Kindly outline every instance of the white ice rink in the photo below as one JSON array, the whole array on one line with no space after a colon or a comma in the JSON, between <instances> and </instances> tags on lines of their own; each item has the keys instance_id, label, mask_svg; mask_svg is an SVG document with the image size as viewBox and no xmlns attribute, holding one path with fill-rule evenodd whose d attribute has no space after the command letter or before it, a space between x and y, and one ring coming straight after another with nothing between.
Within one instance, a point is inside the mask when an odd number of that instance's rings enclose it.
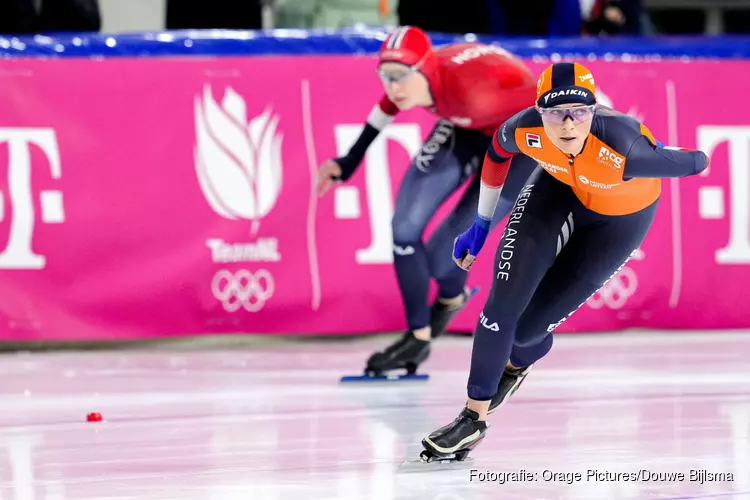
<instances>
[{"instance_id":1,"label":"white ice rink","mask_svg":"<svg viewBox=\"0 0 750 500\"><path fill-rule=\"evenodd\" d=\"M463 406L471 343L470 338L440 338L423 370L432 376L428 382L377 384L339 384L340 375L358 373L369 353L392 340L383 336L354 341L308 340L212 350L167 349L9 354L0 356L0 500L178 499L255 500L373 500L656 499L750 499L750 333L684 333L557 336L551 354L538 364L510 403L491 416L492 427L463 470L400 472L400 462L417 457L422 437L453 419ZM500 483L471 481L471 469L498 474L526 471L533 480ZM589 472L640 474L640 481L594 481ZM106 422L86 423L88 412L101 412ZM558 475L578 473L581 478L568 483ZM683 473L684 479L667 480L667 473ZM548 480L549 473L557 473L559 481ZM691 479L690 470L704 473Z\"/></svg>"}]
</instances>

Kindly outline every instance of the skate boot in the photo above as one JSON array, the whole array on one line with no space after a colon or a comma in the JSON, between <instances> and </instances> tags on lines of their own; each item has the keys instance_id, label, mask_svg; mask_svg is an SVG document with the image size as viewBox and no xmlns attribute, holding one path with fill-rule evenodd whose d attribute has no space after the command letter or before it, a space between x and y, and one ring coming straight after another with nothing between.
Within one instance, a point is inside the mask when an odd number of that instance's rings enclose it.
<instances>
[{"instance_id":1,"label":"skate boot","mask_svg":"<svg viewBox=\"0 0 750 500\"><path fill-rule=\"evenodd\" d=\"M479 421L479 414L465 407L456 419L451 423L437 430L421 441L425 449L420 455L422 462L447 461L464 461L471 450L481 442L488 427L485 421Z\"/></svg>"},{"instance_id":2,"label":"skate boot","mask_svg":"<svg viewBox=\"0 0 750 500\"><path fill-rule=\"evenodd\" d=\"M498 387L498 391L492 399L489 407L488 414L493 412L502 404L508 400L518 389L534 365L531 365L518 371L510 371L506 368L500 380Z\"/></svg>"},{"instance_id":3,"label":"skate boot","mask_svg":"<svg viewBox=\"0 0 750 500\"><path fill-rule=\"evenodd\" d=\"M436 299L432 305L430 322L431 332L431 339L437 338L445 333L450 323L453 319L466 305L468 301L476 291L465 288L463 294L463 302L459 305L450 306L443 303Z\"/></svg>"},{"instance_id":4,"label":"skate boot","mask_svg":"<svg viewBox=\"0 0 750 500\"><path fill-rule=\"evenodd\" d=\"M421 340L416 338L412 331L407 331L400 339L381 352L376 352L368 359L365 371L369 376L379 376L386 372L401 369L406 369L408 375L415 375L417 367L427 359L430 353L430 342Z\"/></svg>"}]
</instances>

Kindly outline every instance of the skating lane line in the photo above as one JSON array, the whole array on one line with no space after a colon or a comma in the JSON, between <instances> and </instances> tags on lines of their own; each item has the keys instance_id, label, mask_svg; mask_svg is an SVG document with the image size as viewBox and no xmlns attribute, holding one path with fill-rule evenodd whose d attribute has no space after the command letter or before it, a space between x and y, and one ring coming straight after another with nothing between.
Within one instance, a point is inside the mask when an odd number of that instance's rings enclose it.
<instances>
[{"instance_id":1,"label":"skating lane line","mask_svg":"<svg viewBox=\"0 0 750 500\"><path fill-rule=\"evenodd\" d=\"M681 214L680 187L679 178L672 178L670 181L670 199L672 211L672 244L673 255L672 264L673 268L671 289L669 301L669 307L676 308L679 302L682 284L682 267ZM668 138L671 146L678 146L678 139L677 108L674 81L666 81L666 96L668 120Z\"/></svg>"},{"instance_id":2,"label":"skating lane line","mask_svg":"<svg viewBox=\"0 0 750 500\"><path fill-rule=\"evenodd\" d=\"M301 83L303 126L306 147L311 178L311 188L308 211L307 224L307 231L308 253L310 268L310 274L312 290L312 298L311 307L314 311L319 309L321 301L321 287L317 251L315 225L317 206L316 184L317 160L313 135L313 129L311 112L310 85L308 80L304 79Z\"/></svg>"}]
</instances>

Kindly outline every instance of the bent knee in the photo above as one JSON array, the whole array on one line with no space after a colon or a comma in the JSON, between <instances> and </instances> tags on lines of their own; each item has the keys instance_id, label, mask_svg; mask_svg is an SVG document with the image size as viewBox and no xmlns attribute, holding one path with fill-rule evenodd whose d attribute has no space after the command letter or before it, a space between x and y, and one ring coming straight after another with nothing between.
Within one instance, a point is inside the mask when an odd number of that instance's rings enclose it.
<instances>
[{"instance_id":1,"label":"bent knee","mask_svg":"<svg viewBox=\"0 0 750 500\"><path fill-rule=\"evenodd\" d=\"M526 348L531 347L540 343L548 334L547 332L539 332L535 335L517 335L514 339L514 346L520 348Z\"/></svg>"},{"instance_id":2,"label":"bent knee","mask_svg":"<svg viewBox=\"0 0 750 500\"><path fill-rule=\"evenodd\" d=\"M453 260L453 240L443 242L439 245L432 245L427 248L427 256L430 268L434 278L438 280L450 278L451 276L455 275L457 271L464 273L465 271L461 270Z\"/></svg>"},{"instance_id":3,"label":"bent knee","mask_svg":"<svg viewBox=\"0 0 750 500\"><path fill-rule=\"evenodd\" d=\"M423 225L408 218L394 218L391 225L392 229L392 235L394 243L413 243L421 240L423 229Z\"/></svg>"},{"instance_id":4,"label":"bent knee","mask_svg":"<svg viewBox=\"0 0 750 500\"><path fill-rule=\"evenodd\" d=\"M514 340L514 346L521 348L533 346L537 344L553 331L562 321L556 323L550 323L544 318L542 313L531 315L525 313L521 318L519 322Z\"/></svg>"},{"instance_id":5,"label":"bent knee","mask_svg":"<svg viewBox=\"0 0 750 500\"><path fill-rule=\"evenodd\" d=\"M531 347L539 343L559 326L564 320L551 324L547 322L540 322L538 317L529 321L527 316L523 316L519 322L514 340L514 346L521 348Z\"/></svg>"}]
</instances>

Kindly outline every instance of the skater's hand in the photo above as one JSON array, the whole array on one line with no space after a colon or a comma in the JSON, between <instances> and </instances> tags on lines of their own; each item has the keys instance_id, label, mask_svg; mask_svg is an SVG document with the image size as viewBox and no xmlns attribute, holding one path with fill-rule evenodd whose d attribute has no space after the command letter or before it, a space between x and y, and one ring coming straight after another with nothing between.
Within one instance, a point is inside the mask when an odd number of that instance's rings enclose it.
<instances>
[{"instance_id":1,"label":"skater's hand","mask_svg":"<svg viewBox=\"0 0 750 500\"><path fill-rule=\"evenodd\" d=\"M453 259L456 264L463 269L468 271L472 266L478 254L485 242L489 232L490 221L477 216L471 227L465 232L460 235L454 240Z\"/></svg>"},{"instance_id":2,"label":"skater's hand","mask_svg":"<svg viewBox=\"0 0 750 500\"><path fill-rule=\"evenodd\" d=\"M328 160L322 164L318 171L317 178L317 188L318 196L323 196L331 187L336 182L340 182L340 178L342 174L341 166L335 160Z\"/></svg>"}]
</instances>

